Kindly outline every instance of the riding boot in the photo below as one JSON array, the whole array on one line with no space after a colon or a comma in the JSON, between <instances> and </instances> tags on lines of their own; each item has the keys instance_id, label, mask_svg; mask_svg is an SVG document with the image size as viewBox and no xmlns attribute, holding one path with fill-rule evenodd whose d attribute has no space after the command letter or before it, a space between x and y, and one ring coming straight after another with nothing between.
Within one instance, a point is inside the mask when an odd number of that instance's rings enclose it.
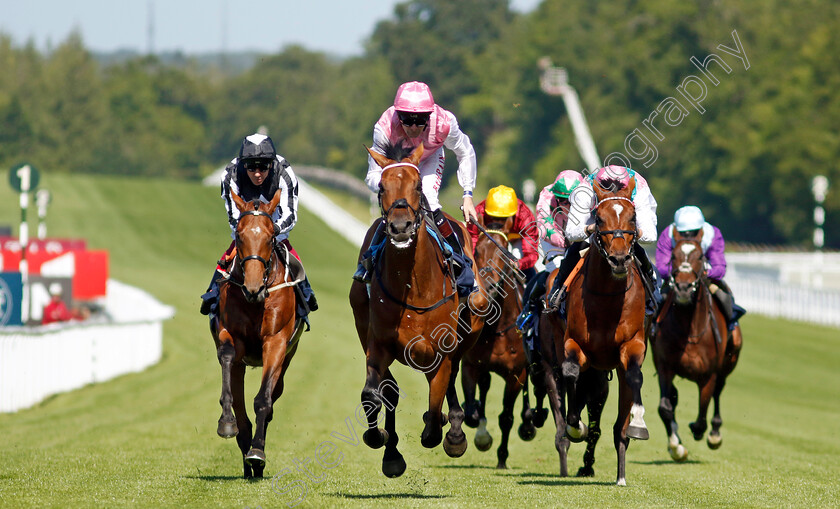
<instances>
[{"instance_id":1,"label":"riding boot","mask_svg":"<svg viewBox=\"0 0 840 509\"><path fill-rule=\"evenodd\" d=\"M537 329L536 324L539 314L540 300L545 291L545 284L548 276L548 272L544 271L537 274L526 286L523 299L524 301L523 309L516 321L517 328L522 332L522 336L526 346L526 354L539 348L537 341Z\"/></svg>"},{"instance_id":2,"label":"riding boot","mask_svg":"<svg viewBox=\"0 0 840 509\"><path fill-rule=\"evenodd\" d=\"M470 294L475 288L475 278L472 268L472 263L471 259L467 257L463 250L461 243L448 219L444 215L442 209L438 209L433 212L434 222L444 239L451 249L451 254L455 272L456 285L458 289L459 296L463 297Z\"/></svg>"},{"instance_id":3,"label":"riding boot","mask_svg":"<svg viewBox=\"0 0 840 509\"><path fill-rule=\"evenodd\" d=\"M366 284L370 283L372 275L375 251L378 251L378 246L383 243L385 235L384 221L381 221L375 231L368 248L363 254L356 271L352 277L355 280Z\"/></svg>"},{"instance_id":4,"label":"riding boot","mask_svg":"<svg viewBox=\"0 0 840 509\"><path fill-rule=\"evenodd\" d=\"M223 277L219 270L214 270L212 278L207 290L201 297L202 299L202 303L200 309L200 313L203 315L216 314L218 306L219 292L219 282Z\"/></svg>"},{"instance_id":5,"label":"riding boot","mask_svg":"<svg viewBox=\"0 0 840 509\"><path fill-rule=\"evenodd\" d=\"M663 301L660 291L656 272L651 263L644 248L638 244L634 244L634 257L638 260L642 275L647 281L645 285L647 298L646 301L646 315L651 316L655 315Z\"/></svg>"},{"instance_id":6,"label":"riding boot","mask_svg":"<svg viewBox=\"0 0 840 509\"><path fill-rule=\"evenodd\" d=\"M567 249L558 269L558 272L554 280L551 293L548 300L549 306L549 310L556 311L559 307L560 302L565 298L566 293L565 282L573 269L580 259L580 252L584 246L584 242L573 242Z\"/></svg>"},{"instance_id":7,"label":"riding boot","mask_svg":"<svg viewBox=\"0 0 840 509\"><path fill-rule=\"evenodd\" d=\"M319 307L313 290L307 277L305 276L303 281L299 283L299 287L301 291L302 295L306 302L310 313L311 312L317 311L318 307Z\"/></svg>"}]
</instances>

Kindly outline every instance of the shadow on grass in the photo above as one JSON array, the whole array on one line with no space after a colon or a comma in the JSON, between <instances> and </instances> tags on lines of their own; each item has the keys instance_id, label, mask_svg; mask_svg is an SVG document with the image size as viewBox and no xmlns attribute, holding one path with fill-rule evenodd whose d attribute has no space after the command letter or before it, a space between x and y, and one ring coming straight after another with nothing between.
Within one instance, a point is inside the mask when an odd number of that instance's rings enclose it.
<instances>
[{"instance_id":1,"label":"shadow on grass","mask_svg":"<svg viewBox=\"0 0 840 509\"><path fill-rule=\"evenodd\" d=\"M440 495L429 495L406 493L396 493L374 494L360 494L338 493L330 493L329 496L352 499L368 500L379 499L442 499L446 497Z\"/></svg>"},{"instance_id":2,"label":"shadow on grass","mask_svg":"<svg viewBox=\"0 0 840 509\"><path fill-rule=\"evenodd\" d=\"M643 465L687 465L685 464L698 465L704 462L694 459L688 459L684 461L678 462L668 459L661 459L663 460L641 461L628 461L628 463Z\"/></svg>"},{"instance_id":3,"label":"shadow on grass","mask_svg":"<svg viewBox=\"0 0 840 509\"><path fill-rule=\"evenodd\" d=\"M606 486L612 486L616 483L608 481L599 481L585 480L588 478L557 478L554 480L524 480L518 481L518 484L523 485L550 486L554 487L559 486L593 486L597 485Z\"/></svg>"},{"instance_id":4,"label":"shadow on grass","mask_svg":"<svg viewBox=\"0 0 840 509\"><path fill-rule=\"evenodd\" d=\"M441 469L476 469L497 470L495 467L487 465L478 465L472 464L464 465L447 464L443 465L437 465L432 468ZM505 471L503 469L499 471Z\"/></svg>"},{"instance_id":5,"label":"shadow on grass","mask_svg":"<svg viewBox=\"0 0 840 509\"><path fill-rule=\"evenodd\" d=\"M259 482L264 480L267 481L272 481L270 476L259 478L253 478L245 479L242 475L234 476L230 475L226 476L220 475L191 475L189 476L184 476L184 478L189 479L196 479L206 481L246 481L250 483Z\"/></svg>"}]
</instances>

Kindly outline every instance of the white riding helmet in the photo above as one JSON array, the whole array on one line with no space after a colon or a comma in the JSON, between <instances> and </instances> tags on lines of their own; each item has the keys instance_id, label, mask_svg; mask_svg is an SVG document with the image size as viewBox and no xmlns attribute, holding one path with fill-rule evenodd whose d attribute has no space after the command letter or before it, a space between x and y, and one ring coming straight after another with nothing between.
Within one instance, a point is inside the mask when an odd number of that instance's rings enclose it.
<instances>
[{"instance_id":1,"label":"white riding helmet","mask_svg":"<svg viewBox=\"0 0 840 509\"><path fill-rule=\"evenodd\" d=\"M674 217L674 221L677 231L682 232L697 230L701 229L705 223L705 219L701 210L695 206L684 206L676 211Z\"/></svg>"}]
</instances>

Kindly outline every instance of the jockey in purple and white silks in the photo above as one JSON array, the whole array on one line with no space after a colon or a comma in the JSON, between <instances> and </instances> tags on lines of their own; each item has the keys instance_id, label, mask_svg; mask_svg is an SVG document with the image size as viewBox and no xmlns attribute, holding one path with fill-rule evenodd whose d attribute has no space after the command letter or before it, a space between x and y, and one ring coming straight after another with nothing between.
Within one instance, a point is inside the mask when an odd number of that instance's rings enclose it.
<instances>
[{"instance_id":1,"label":"jockey in purple and white silks","mask_svg":"<svg viewBox=\"0 0 840 509\"><path fill-rule=\"evenodd\" d=\"M694 240L700 235L700 244L705 256L706 275L710 281L709 289L721 305L731 330L740 318L746 311L735 303L731 290L723 279L726 273L725 242L721 232L717 227L706 221L701 209L695 206L683 206L675 212L674 221L663 230L658 239L656 253L656 267L663 281L662 288L662 294L666 294L670 291L671 273L671 260L673 248L676 244L675 233L679 232L681 236Z\"/></svg>"},{"instance_id":2,"label":"jockey in purple and white silks","mask_svg":"<svg viewBox=\"0 0 840 509\"><path fill-rule=\"evenodd\" d=\"M472 198L476 180L477 168L475 151L468 136L460 130L456 117L450 112L436 104L430 89L425 83L414 81L405 83L398 88L393 105L384 112L374 126L372 150L384 154L386 145L401 146L413 149L422 143L424 150L419 166L423 192L438 228L455 253L464 256L451 225L445 220L438 198L443 176L445 158L444 147L453 151L458 161L457 177L463 191L463 210L465 221L478 220ZM369 166L365 180L371 191L378 192L382 169L369 155ZM366 283L370 281L371 249L364 254L353 279ZM375 233L370 246L380 244L384 233L381 226Z\"/></svg>"},{"instance_id":3,"label":"jockey in purple and white silks","mask_svg":"<svg viewBox=\"0 0 840 509\"><path fill-rule=\"evenodd\" d=\"M590 242L595 230L593 210L597 204L593 187L596 183L605 187L612 185L621 189L629 185L632 180L636 182L632 197L635 208L638 237L633 249L633 254L638 261L644 278L648 280L650 292L647 312L654 313L658 299L658 286L656 282L656 275L644 249L640 244L653 244L657 239L657 220L656 213L657 203L645 179L633 169L613 165L601 168L597 172L589 174L584 180L572 193L569 199L571 207L565 231L567 239L572 243L567 249L554 283L552 295L550 299L552 307L556 307L565 295L565 286L566 280L580 257L580 251L585 242Z\"/></svg>"}]
</instances>

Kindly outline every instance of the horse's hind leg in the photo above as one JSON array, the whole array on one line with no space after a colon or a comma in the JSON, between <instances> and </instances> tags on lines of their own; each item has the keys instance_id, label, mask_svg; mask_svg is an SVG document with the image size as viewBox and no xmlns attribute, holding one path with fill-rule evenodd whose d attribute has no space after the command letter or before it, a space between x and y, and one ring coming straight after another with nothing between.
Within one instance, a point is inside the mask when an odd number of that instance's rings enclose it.
<instances>
[{"instance_id":1,"label":"horse's hind leg","mask_svg":"<svg viewBox=\"0 0 840 509\"><path fill-rule=\"evenodd\" d=\"M722 444L722 438L720 433L720 429L722 425L722 420L720 414L720 396L724 387L726 378L721 375L719 375L716 383L713 397L714 403L714 414L711 421L712 425L712 429L707 437L707 444L710 449L718 449Z\"/></svg>"},{"instance_id":2,"label":"horse's hind leg","mask_svg":"<svg viewBox=\"0 0 840 509\"><path fill-rule=\"evenodd\" d=\"M519 437L524 441L529 441L533 440L536 434L536 427L534 423L535 414L530 405L529 397L528 374L527 369L523 369L521 373L517 378L520 387L522 392L522 407L521 416L522 422L518 430Z\"/></svg>"},{"instance_id":3,"label":"horse's hind leg","mask_svg":"<svg viewBox=\"0 0 840 509\"><path fill-rule=\"evenodd\" d=\"M483 400L476 399L476 389L477 381L480 376L480 371L476 365L470 362L465 359L462 363L463 370L461 379L464 396L464 405L465 419L464 423L471 428L475 428L479 425L479 421L481 417L481 411L480 407Z\"/></svg>"},{"instance_id":4,"label":"horse's hind leg","mask_svg":"<svg viewBox=\"0 0 840 509\"><path fill-rule=\"evenodd\" d=\"M580 442L584 440L588 432L587 428L580 418L579 409L577 402L577 389L584 357L583 353L574 341L566 340L566 358L561 367L562 371L563 382L567 396L566 435L573 442Z\"/></svg>"},{"instance_id":5,"label":"horse's hind leg","mask_svg":"<svg viewBox=\"0 0 840 509\"><path fill-rule=\"evenodd\" d=\"M450 377L450 381L446 389L446 399L449 407L448 420L450 425L450 429L446 434L443 443L444 451L451 457L459 457L463 455L467 448L468 442L461 426L464 420L464 412L460 405L457 394L455 381L458 371L458 366L456 362L449 363L452 367ZM479 386L482 391L482 398L487 397L481 385L485 381L483 376L479 381ZM487 380L486 385L489 389L489 373L486 373ZM481 420L486 422L486 418Z\"/></svg>"},{"instance_id":6,"label":"horse's hind leg","mask_svg":"<svg viewBox=\"0 0 840 509\"><path fill-rule=\"evenodd\" d=\"M586 379L587 392L586 401L586 405L588 410L589 424L589 432L586 442L587 444L583 459L584 464L577 472L577 477L590 477L594 476L595 449L601 434L600 421L601 415L609 393L608 372L592 370L590 370L581 377Z\"/></svg>"},{"instance_id":7,"label":"horse's hind leg","mask_svg":"<svg viewBox=\"0 0 840 509\"><path fill-rule=\"evenodd\" d=\"M395 426L395 415L396 407L401 396L399 388L389 369L387 370L383 381L379 389L379 394L383 401L383 405L386 407L385 428L388 438L385 447L382 464L382 472L386 477L393 478L401 476L406 471L406 464L403 457L397 447L399 440Z\"/></svg>"},{"instance_id":8,"label":"horse's hind leg","mask_svg":"<svg viewBox=\"0 0 840 509\"><path fill-rule=\"evenodd\" d=\"M569 439L566 435L566 425L564 407L564 396L561 391L563 385L559 382L560 378L546 360L541 360L545 391L555 422L556 431L555 436L555 447L558 452L559 457L560 477L568 477L568 464L567 459L570 443Z\"/></svg>"},{"instance_id":9,"label":"horse's hind leg","mask_svg":"<svg viewBox=\"0 0 840 509\"><path fill-rule=\"evenodd\" d=\"M697 442L702 439L707 427L707 417L708 407L714 393L717 380L717 374L712 374L706 379L698 383L699 391L699 396L698 415L696 420L688 425L691 430L694 438Z\"/></svg>"},{"instance_id":10,"label":"horse's hind leg","mask_svg":"<svg viewBox=\"0 0 840 509\"><path fill-rule=\"evenodd\" d=\"M503 408L502 412L499 416L499 424L502 437L497 453L498 463L496 469L507 469L506 460L509 455L508 446L510 433L514 422L514 408L516 400L521 388L520 379L513 374L508 374L503 399Z\"/></svg>"},{"instance_id":11,"label":"horse's hind leg","mask_svg":"<svg viewBox=\"0 0 840 509\"><path fill-rule=\"evenodd\" d=\"M491 447L494 440L486 428L487 422L485 411L487 398L491 382L491 376L489 371L485 371L479 376L478 383L480 393L477 410L478 410L478 428L475 435L474 443L479 451L488 451Z\"/></svg>"},{"instance_id":12,"label":"horse's hind leg","mask_svg":"<svg viewBox=\"0 0 840 509\"><path fill-rule=\"evenodd\" d=\"M427 448L433 448L440 444L443 438L442 427L445 423L446 419L441 411L443 404L443 399L447 394L451 381L452 361L448 358L444 358L440 363L436 371L432 373L427 373L427 379L429 383L429 410L424 414L423 418L425 426L421 434L421 444ZM465 435L464 437L464 443L466 443Z\"/></svg>"}]
</instances>

